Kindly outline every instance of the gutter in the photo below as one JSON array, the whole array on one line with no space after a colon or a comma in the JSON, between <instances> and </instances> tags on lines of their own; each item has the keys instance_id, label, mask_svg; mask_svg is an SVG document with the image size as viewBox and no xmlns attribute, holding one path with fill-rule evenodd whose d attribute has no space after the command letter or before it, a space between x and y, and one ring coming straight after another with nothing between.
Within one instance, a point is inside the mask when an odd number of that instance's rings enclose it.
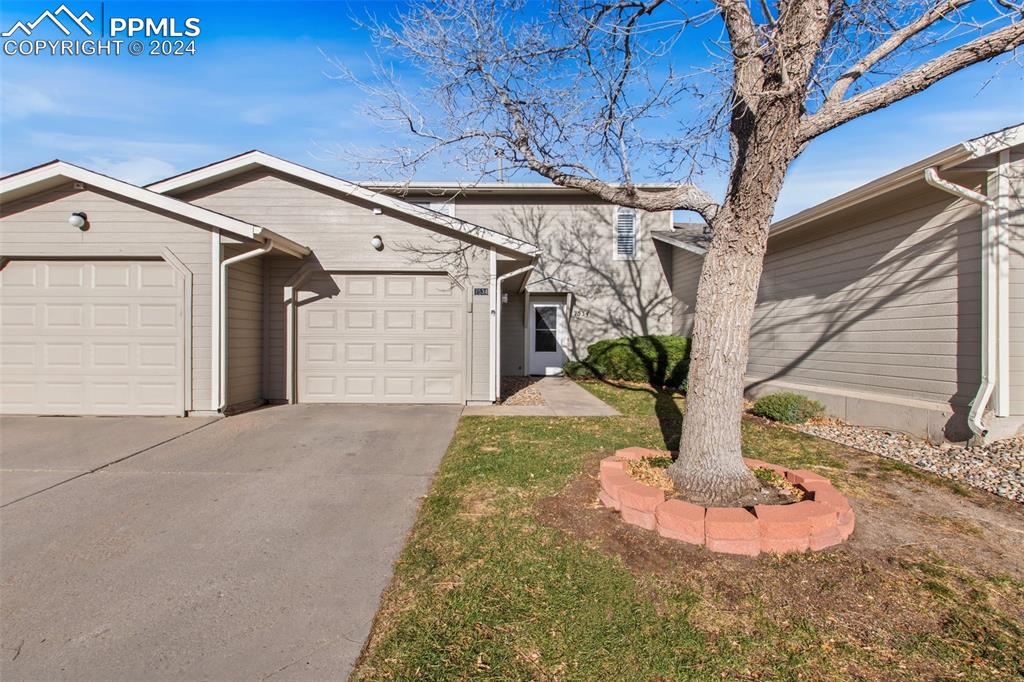
<instances>
[{"instance_id":1,"label":"gutter","mask_svg":"<svg viewBox=\"0 0 1024 682\"><path fill-rule=\"evenodd\" d=\"M275 248L275 241L271 238L264 242L259 248L251 250L225 260L220 263L220 290L219 323L220 327L219 340L219 370L218 401L217 411L222 412L226 406L227 356L227 338L228 334L227 317L227 271L230 266L246 260L267 254Z\"/></svg>"},{"instance_id":2,"label":"gutter","mask_svg":"<svg viewBox=\"0 0 1024 682\"><path fill-rule=\"evenodd\" d=\"M981 380L968 416L968 424L972 432L983 441L989 430L983 420L988 404L997 388L996 416L1002 416L1007 406L1009 380L1008 353L1008 304L1009 264L1008 243L1005 232L1004 207L1006 198L1000 190L1009 162L1009 150L1002 150L994 188L990 179L988 196L941 178L935 166L924 170L924 179L929 185L982 207L982 281ZM991 195L994 189L996 194L994 200Z\"/></svg>"},{"instance_id":3,"label":"gutter","mask_svg":"<svg viewBox=\"0 0 1024 682\"><path fill-rule=\"evenodd\" d=\"M518 275L532 271L536 265L536 257L532 262L528 265L497 277L495 284L496 293L494 314L497 322L497 330L494 336L492 346L494 357L494 379L497 392L500 392L500 383L501 371L500 362L501 358L500 351L500 340L501 308L502 304L501 297L501 288L502 284L505 280ZM493 395L493 400L497 401L497 396Z\"/></svg>"}]
</instances>

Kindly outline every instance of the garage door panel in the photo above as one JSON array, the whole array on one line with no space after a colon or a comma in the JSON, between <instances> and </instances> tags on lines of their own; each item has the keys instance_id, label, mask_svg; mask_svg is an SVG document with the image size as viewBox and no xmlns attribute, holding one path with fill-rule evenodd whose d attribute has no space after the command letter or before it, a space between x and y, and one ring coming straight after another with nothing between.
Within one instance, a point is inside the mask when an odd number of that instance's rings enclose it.
<instances>
[{"instance_id":1,"label":"garage door panel","mask_svg":"<svg viewBox=\"0 0 1024 682\"><path fill-rule=\"evenodd\" d=\"M184 376L184 293L180 276L164 261L11 261L0 273L0 411L11 413L43 414L156 415L183 413Z\"/></svg>"},{"instance_id":2,"label":"garage door panel","mask_svg":"<svg viewBox=\"0 0 1024 682\"><path fill-rule=\"evenodd\" d=\"M312 283L308 288L316 293L334 289L340 294L305 299L299 306L297 359L299 400L307 402L411 402L462 403L464 368L464 306L461 290L445 275L363 274L325 274ZM331 317L339 323L333 326L323 323Z\"/></svg>"}]
</instances>

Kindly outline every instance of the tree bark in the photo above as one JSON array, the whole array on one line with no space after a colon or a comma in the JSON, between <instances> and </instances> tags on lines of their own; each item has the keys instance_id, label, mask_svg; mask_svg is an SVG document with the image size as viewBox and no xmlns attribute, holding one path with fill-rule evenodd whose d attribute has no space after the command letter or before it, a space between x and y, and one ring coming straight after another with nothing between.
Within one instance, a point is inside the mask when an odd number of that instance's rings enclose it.
<instances>
[{"instance_id":1,"label":"tree bark","mask_svg":"<svg viewBox=\"0 0 1024 682\"><path fill-rule=\"evenodd\" d=\"M713 236L704 260L698 287L692 334L691 362L679 458L668 470L681 494L691 502L708 506L734 504L759 486L756 479L742 460L741 435L744 377L748 356L750 329L767 243L768 231L785 172L797 152L796 133L799 116L794 111L767 117L763 114L753 130L740 132L734 137L740 162L736 165L724 203L713 222Z\"/></svg>"}]
</instances>

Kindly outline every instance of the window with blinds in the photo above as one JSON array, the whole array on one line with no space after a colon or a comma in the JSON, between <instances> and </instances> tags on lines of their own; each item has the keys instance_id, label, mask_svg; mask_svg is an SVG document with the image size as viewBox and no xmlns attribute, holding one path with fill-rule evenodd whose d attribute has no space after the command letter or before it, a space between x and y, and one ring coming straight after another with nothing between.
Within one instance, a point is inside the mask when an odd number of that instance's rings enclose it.
<instances>
[{"instance_id":1,"label":"window with blinds","mask_svg":"<svg viewBox=\"0 0 1024 682\"><path fill-rule=\"evenodd\" d=\"M626 208L619 208L617 212L616 227L616 259L632 259L636 257L636 215L634 210Z\"/></svg>"}]
</instances>

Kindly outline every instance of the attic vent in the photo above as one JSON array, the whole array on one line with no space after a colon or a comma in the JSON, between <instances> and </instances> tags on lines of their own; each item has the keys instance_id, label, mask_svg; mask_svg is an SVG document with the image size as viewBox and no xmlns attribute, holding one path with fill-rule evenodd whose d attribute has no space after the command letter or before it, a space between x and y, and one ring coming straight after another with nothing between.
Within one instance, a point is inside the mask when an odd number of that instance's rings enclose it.
<instances>
[{"instance_id":1,"label":"attic vent","mask_svg":"<svg viewBox=\"0 0 1024 682\"><path fill-rule=\"evenodd\" d=\"M615 254L617 259L632 259L636 257L636 216L634 210L627 208L619 208L617 212L616 229L616 250Z\"/></svg>"}]
</instances>

